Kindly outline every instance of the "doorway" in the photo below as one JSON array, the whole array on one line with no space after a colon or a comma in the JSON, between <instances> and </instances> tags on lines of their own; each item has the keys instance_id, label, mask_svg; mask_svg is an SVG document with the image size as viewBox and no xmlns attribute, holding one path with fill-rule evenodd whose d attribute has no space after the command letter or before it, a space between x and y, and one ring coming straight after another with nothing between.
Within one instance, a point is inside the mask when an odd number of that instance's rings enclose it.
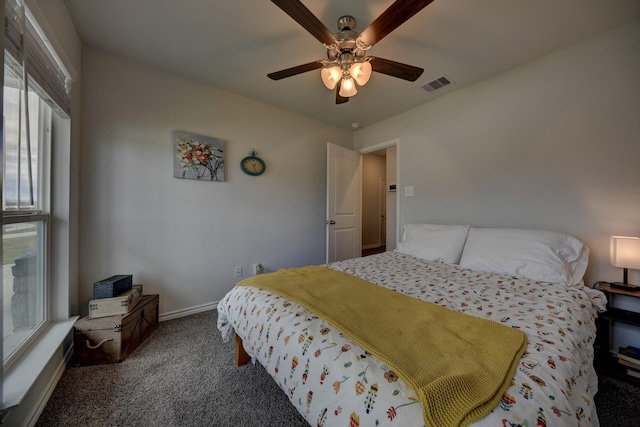
<instances>
[{"instance_id":1,"label":"doorway","mask_svg":"<svg viewBox=\"0 0 640 427\"><path fill-rule=\"evenodd\" d=\"M396 239L396 195L395 190L397 149L396 144L392 143L368 152L362 152L362 226L362 256L366 256L395 249Z\"/></svg>"},{"instance_id":2,"label":"doorway","mask_svg":"<svg viewBox=\"0 0 640 427\"><path fill-rule=\"evenodd\" d=\"M398 150L399 139L389 141L365 148L357 152L327 142L326 246L326 262L338 261L385 251L395 250L399 234L397 220L399 207L396 194ZM363 242L363 184L366 180L374 199L372 206L367 202L366 212L374 218L368 226L374 236L373 240L367 239L364 255L362 250ZM371 173L363 173L364 155L377 152L378 172L372 175L376 178L370 180Z\"/></svg>"}]
</instances>

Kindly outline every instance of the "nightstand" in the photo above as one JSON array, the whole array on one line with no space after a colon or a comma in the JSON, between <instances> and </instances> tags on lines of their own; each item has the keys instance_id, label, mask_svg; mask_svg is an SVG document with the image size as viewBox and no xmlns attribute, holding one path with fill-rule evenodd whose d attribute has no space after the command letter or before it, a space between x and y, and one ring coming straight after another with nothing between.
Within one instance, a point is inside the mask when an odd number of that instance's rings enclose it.
<instances>
[{"instance_id":1,"label":"nightstand","mask_svg":"<svg viewBox=\"0 0 640 427\"><path fill-rule=\"evenodd\" d=\"M617 295L624 295L633 298L640 298L639 291L628 291L612 287L606 282L598 282L593 286L606 294L607 300L607 311L599 315L597 322L597 335L596 344L597 348L595 356L595 365L597 369L616 377L636 384L640 384L640 379L627 375L625 366L618 363L617 358L612 356L610 352L611 344L611 329L614 322L620 322L640 327L640 299L638 301L638 305L639 311L632 311L611 307L611 300Z\"/></svg>"}]
</instances>

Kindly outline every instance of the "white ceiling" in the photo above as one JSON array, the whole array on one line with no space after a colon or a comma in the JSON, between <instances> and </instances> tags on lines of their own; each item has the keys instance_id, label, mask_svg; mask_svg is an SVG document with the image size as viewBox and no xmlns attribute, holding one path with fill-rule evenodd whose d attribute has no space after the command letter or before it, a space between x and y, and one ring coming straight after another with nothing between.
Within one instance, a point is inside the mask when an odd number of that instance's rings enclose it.
<instances>
[{"instance_id":1,"label":"white ceiling","mask_svg":"<svg viewBox=\"0 0 640 427\"><path fill-rule=\"evenodd\" d=\"M84 44L266 103L313 117L326 123L349 129L354 121L367 126L453 91L615 27L640 18L640 0L436 0L373 47L368 54L424 68L426 72L414 83L376 73L349 103L335 106L335 93L324 88L317 70L277 81L267 78L267 73L326 58L326 50L317 40L269 0L64 0ZM337 32L336 23L340 16L350 14L357 20L356 30L361 31L392 4L394 0L303 0L304 4L333 32ZM456 84L430 95L420 87L444 74Z\"/></svg>"}]
</instances>

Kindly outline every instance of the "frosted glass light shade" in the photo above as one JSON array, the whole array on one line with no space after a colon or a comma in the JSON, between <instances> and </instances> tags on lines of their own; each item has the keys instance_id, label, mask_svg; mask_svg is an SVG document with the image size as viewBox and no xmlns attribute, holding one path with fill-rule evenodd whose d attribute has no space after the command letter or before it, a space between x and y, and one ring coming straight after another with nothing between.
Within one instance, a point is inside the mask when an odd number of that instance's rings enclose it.
<instances>
[{"instance_id":1,"label":"frosted glass light shade","mask_svg":"<svg viewBox=\"0 0 640 427\"><path fill-rule=\"evenodd\" d=\"M321 70L321 77L324 84L329 90L333 90L341 78L341 70L337 65L332 67L326 67Z\"/></svg>"},{"instance_id":2,"label":"frosted glass light shade","mask_svg":"<svg viewBox=\"0 0 640 427\"><path fill-rule=\"evenodd\" d=\"M370 78L372 71L372 67L369 61L365 61L363 62L357 62L351 65L350 70L350 75L354 78L358 85L362 86L366 84Z\"/></svg>"},{"instance_id":3,"label":"frosted glass light shade","mask_svg":"<svg viewBox=\"0 0 640 427\"><path fill-rule=\"evenodd\" d=\"M611 236L610 241L610 262L615 267L623 268L640 269L640 237L615 236Z\"/></svg>"},{"instance_id":4,"label":"frosted glass light shade","mask_svg":"<svg viewBox=\"0 0 640 427\"><path fill-rule=\"evenodd\" d=\"M349 97L353 96L357 93L357 89L355 84L353 78L349 77L347 78L343 78L342 81L340 91L339 90L339 95L343 97Z\"/></svg>"}]
</instances>

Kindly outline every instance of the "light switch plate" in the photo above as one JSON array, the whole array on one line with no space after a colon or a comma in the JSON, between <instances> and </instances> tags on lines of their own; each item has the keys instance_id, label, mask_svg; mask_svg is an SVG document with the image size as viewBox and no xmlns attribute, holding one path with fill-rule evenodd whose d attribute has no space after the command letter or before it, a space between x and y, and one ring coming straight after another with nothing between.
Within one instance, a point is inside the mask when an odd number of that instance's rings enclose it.
<instances>
[{"instance_id":1,"label":"light switch plate","mask_svg":"<svg viewBox=\"0 0 640 427\"><path fill-rule=\"evenodd\" d=\"M414 195L414 187L412 186L408 186L404 187L404 193L405 197L413 197Z\"/></svg>"}]
</instances>

